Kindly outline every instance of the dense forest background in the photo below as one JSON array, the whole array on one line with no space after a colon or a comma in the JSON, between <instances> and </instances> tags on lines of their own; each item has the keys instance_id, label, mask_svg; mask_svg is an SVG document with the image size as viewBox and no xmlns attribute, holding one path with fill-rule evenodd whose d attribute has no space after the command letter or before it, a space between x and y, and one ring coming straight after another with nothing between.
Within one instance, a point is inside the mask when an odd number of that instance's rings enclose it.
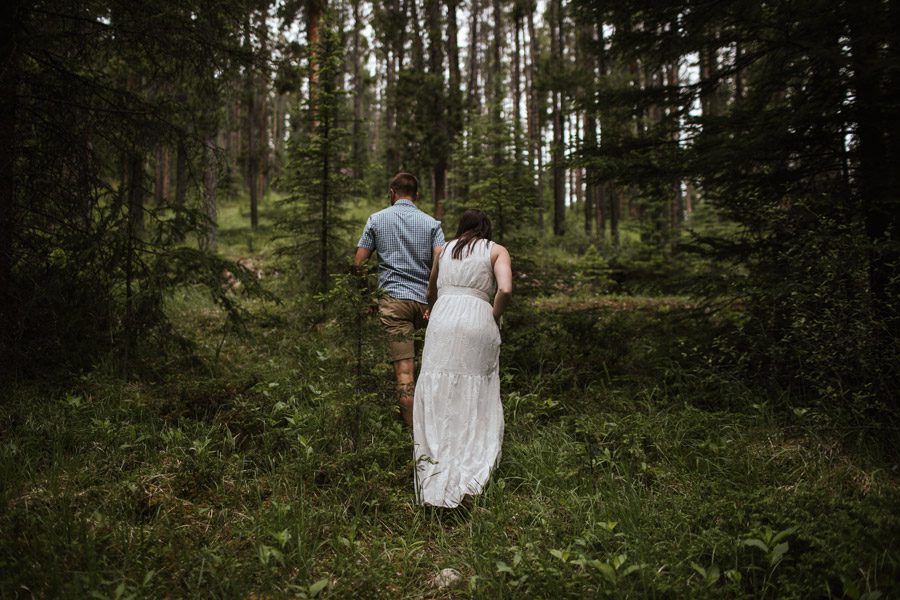
<instances>
[{"instance_id":1,"label":"dense forest background","mask_svg":"<svg viewBox=\"0 0 900 600\"><path fill-rule=\"evenodd\" d=\"M0 426L3 477L0 562L4 595L351 595L634 595L873 598L898 592L897 392L900 378L900 6L895 2L472 0L139 2L10 0L3 9L0 98L0 380L5 389ZM472 512L450 515L413 509L407 434L391 419L390 379L376 324L365 316L372 289L351 272L349 258L367 215L387 205L387 180L400 169L420 177L419 207L441 219L449 239L464 208L482 208L513 257L516 298L505 325L502 357L508 441L496 483ZM460 586L431 578L446 565L462 576Z\"/></svg>"}]
</instances>

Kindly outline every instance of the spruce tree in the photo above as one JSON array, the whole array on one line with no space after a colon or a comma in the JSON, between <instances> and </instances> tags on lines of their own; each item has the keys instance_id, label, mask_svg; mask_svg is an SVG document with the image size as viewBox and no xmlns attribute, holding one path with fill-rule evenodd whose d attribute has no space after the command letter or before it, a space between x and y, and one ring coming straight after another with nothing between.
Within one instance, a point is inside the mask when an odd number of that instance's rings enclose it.
<instances>
[{"instance_id":1,"label":"spruce tree","mask_svg":"<svg viewBox=\"0 0 900 600\"><path fill-rule=\"evenodd\" d=\"M352 176L352 134L352 114L348 114L347 93L342 87L344 56L339 27L332 12L327 10L318 26L319 38L311 52L310 64L315 66L316 76L310 79L311 89L304 106L297 113L301 123L290 142L287 186L290 195L283 201L288 210L284 227L291 242L284 251L294 256L301 276L318 291L323 292L329 288L329 275L335 271L344 254L345 238L349 225L343 210L346 203L357 191L357 183Z\"/></svg>"}]
</instances>

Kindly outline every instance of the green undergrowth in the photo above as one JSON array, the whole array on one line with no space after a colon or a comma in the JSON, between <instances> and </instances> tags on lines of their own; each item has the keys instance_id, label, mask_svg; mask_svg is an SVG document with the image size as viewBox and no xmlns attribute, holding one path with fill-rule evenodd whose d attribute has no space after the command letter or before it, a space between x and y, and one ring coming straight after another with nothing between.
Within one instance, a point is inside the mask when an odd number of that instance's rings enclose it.
<instances>
[{"instance_id":1,"label":"green undergrowth","mask_svg":"<svg viewBox=\"0 0 900 600\"><path fill-rule=\"evenodd\" d=\"M753 390L709 367L708 333L720 324L689 298L566 295L517 299L503 327L502 384L506 426L502 460L484 494L454 511L415 506L411 434L399 423L391 392L391 376L374 322L352 309L352 290L341 280L330 297L292 298L290 277L257 240L264 284L283 301L250 300L243 330L231 330L204 294L188 289L171 298L166 309L179 333L194 340L195 361L174 361L145 378L124 381L99 369L63 386L25 382L9 390L0 411L0 597L301 597L420 598L621 597L644 598L888 598L900 595L897 436L872 424L850 426L825 411ZM458 585L440 589L433 578L445 567L460 572ZM224 250L236 256L247 250L246 237L223 235Z\"/></svg>"}]
</instances>

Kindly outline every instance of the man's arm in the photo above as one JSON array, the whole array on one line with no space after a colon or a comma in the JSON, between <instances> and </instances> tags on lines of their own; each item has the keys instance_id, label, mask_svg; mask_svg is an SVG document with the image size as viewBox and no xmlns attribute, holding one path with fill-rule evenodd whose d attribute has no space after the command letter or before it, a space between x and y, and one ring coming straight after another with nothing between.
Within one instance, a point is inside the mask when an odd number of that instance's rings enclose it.
<instances>
[{"instance_id":1,"label":"man's arm","mask_svg":"<svg viewBox=\"0 0 900 600\"><path fill-rule=\"evenodd\" d=\"M358 268L369 258L376 247L376 243L375 228L371 216L367 221L360 239L357 244L357 248L354 258L354 266Z\"/></svg>"},{"instance_id":2,"label":"man's arm","mask_svg":"<svg viewBox=\"0 0 900 600\"><path fill-rule=\"evenodd\" d=\"M354 258L354 266L359 267L370 257L372 253L371 249L361 247L357 247L356 252Z\"/></svg>"},{"instance_id":3,"label":"man's arm","mask_svg":"<svg viewBox=\"0 0 900 600\"><path fill-rule=\"evenodd\" d=\"M435 247L433 250L433 263L430 275L427 296L429 307L429 313L437 299L437 282L439 266L439 261L443 248L441 247Z\"/></svg>"}]
</instances>

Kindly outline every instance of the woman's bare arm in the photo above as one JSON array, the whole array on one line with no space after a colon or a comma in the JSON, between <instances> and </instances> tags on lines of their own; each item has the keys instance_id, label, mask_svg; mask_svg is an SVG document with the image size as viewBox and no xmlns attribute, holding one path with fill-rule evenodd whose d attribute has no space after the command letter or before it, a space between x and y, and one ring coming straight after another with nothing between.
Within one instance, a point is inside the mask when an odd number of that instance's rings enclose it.
<instances>
[{"instance_id":1,"label":"woman's bare arm","mask_svg":"<svg viewBox=\"0 0 900 600\"><path fill-rule=\"evenodd\" d=\"M494 275L497 283L497 291L495 295L493 306L493 317L498 320L505 310L510 298L512 294L512 281L511 258L506 248L498 244L494 244L491 253L491 257Z\"/></svg>"},{"instance_id":2,"label":"woman's bare arm","mask_svg":"<svg viewBox=\"0 0 900 600\"><path fill-rule=\"evenodd\" d=\"M437 282L439 266L439 260L443 250L443 247L437 247L433 249L433 263L430 275L427 295L427 299L429 306L429 314L432 307L433 307L437 299Z\"/></svg>"}]
</instances>

